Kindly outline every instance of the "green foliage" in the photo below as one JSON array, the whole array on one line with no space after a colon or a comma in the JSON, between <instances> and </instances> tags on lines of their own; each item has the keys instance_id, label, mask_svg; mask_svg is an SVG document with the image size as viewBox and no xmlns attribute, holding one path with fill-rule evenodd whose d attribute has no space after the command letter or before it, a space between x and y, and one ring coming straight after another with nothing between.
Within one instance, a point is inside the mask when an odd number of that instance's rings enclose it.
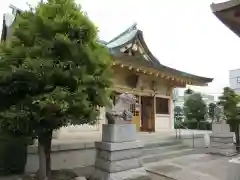
<instances>
[{"instance_id":1,"label":"green foliage","mask_svg":"<svg viewBox=\"0 0 240 180\"><path fill-rule=\"evenodd\" d=\"M205 120L206 112L207 112L206 105L202 98L202 97L199 93L195 93L191 95L190 95L184 103L184 114L187 119L187 120L191 121L192 120L196 120L198 122L203 121Z\"/></svg>"},{"instance_id":2,"label":"green foliage","mask_svg":"<svg viewBox=\"0 0 240 180\"><path fill-rule=\"evenodd\" d=\"M0 128L5 131L20 134L27 134L38 138L39 154L39 167L38 180L50 179L51 175L51 140L53 130L72 124L94 124L97 116L99 112L99 108L107 104L109 97L109 88L111 85L111 71L110 73L111 60L105 48L100 45L97 41L97 29L89 19L74 2L74 0L48 0L48 2L39 4L33 11L27 11L23 12L17 17L12 30L12 34L7 41L1 44L0 51L1 55L0 64Z\"/></svg>"},{"instance_id":3,"label":"green foliage","mask_svg":"<svg viewBox=\"0 0 240 180\"><path fill-rule=\"evenodd\" d=\"M208 106L208 115L212 120L213 122L216 114L216 104L214 103L210 103Z\"/></svg>"},{"instance_id":4,"label":"green foliage","mask_svg":"<svg viewBox=\"0 0 240 180\"><path fill-rule=\"evenodd\" d=\"M178 121L181 121L183 117L183 111L182 107L178 106L175 106L174 109L174 119Z\"/></svg>"},{"instance_id":5,"label":"green foliage","mask_svg":"<svg viewBox=\"0 0 240 180\"><path fill-rule=\"evenodd\" d=\"M239 95L238 95L230 88L225 86L222 96L219 97L219 101L218 104L223 107L224 111L224 115L226 118L227 122L230 126L232 131L236 132L235 133L236 141L236 149L239 151L240 142L239 135L240 114L240 106L239 108L240 99Z\"/></svg>"},{"instance_id":6,"label":"green foliage","mask_svg":"<svg viewBox=\"0 0 240 180\"><path fill-rule=\"evenodd\" d=\"M3 43L0 50L2 57L0 61L0 95L1 101L0 105L1 115L0 126L4 129L8 129L14 132L27 133L34 133L38 134L46 131L60 128L69 124L77 124L94 123L98 114L98 107L104 106L107 103L109 94L108 89L111 85L110 80L110 59L104 47L97 43L97 29L91 21L84 15L79 7L75 4L73 0L48 0L48 2L43 4L39 4L34 11L27 11L23 12L18 16L14 25L12 35L7 43Z\"/></svg>"},{"instance_id":7,"label":"green foliage","mask_svg":"<svg viewBox=\"0 0 240 180\"><path fill-rule=\"evenodd\" d=\"M223 107L224 111L224 114L229 124L239 124L240 122L240 107L238 106L240 102L240 96L235 93L231 88L227 87L225 87L222 96L219 97L219 101L218 104Z\"/></svg>"},{"instance_id":8,"label":"green foliage","mask_svg":"<svg viewBox=\"0 0 240 180\"><path fill-rule=\"evenodd\" d=\"M1 134L0 137L0 175L3 175L20 174L24 172L24 170L27 158L27 138L22 136L13 136L10 134Z\"/></svg>"},{"instance_id":9,"label":"green foliage","mask_svg":"<svg viewBox=\"0 0 240 180\"><path fill-rule=\"evenodd\" d=\"M189 129L207 130L212 130L212 123L206 121L202 121L198 122L195 120L188 121L186 120L182 122L180 122L176 121L175 124L175 128L186 129L186 128Z\"/></svg>"}]
</instances>

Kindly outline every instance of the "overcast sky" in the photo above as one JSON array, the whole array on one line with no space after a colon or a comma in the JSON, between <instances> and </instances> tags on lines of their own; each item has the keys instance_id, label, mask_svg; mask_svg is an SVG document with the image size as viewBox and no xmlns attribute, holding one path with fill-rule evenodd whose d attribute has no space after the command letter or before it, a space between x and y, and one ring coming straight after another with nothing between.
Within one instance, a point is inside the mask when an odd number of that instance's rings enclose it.
<instances>
[{"instance_id":1,"label":"overcast sky","mask_svg":"<svg viewBox=\"0 0 240 180\"><path fill-rule=\"evenodd\" d=\"M138 26L143 32L145 40L149 48L162 64L197 75L214 78L214 81L208 87L196 88L193 89L216 95L222 92L222 88L229 85L228 77L230 69L235 69L240 68L239 53L240 43L240 39L219 21L211 12L210 5L213 0L125 0L76 0L77 3L80 3L89 16L99 28L99 37L103 40L109 40L123 31L137 21ZM27 9L26 2L35 5L39 0L10 0L1 2L0 11L0 19L2 22L2 15L7 9L10 3L20 8Z\"/></svg>"}]
</instances>

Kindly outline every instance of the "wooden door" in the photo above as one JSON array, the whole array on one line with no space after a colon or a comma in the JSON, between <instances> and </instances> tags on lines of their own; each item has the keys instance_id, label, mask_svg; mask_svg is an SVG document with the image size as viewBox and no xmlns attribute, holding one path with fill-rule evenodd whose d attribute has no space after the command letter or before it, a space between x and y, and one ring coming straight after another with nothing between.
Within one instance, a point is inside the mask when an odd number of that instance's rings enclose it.
<instances>
[{"instance_id":1,"label":"wooden door","mask_svg":"<svg viewBox=\"0 0 240 180\"><path fill-rule=\"evenodd\" d=\"M141 97L141 125L141 130L145 132L154 132L155 130L155 121L154 104L154 98L152 97Z\"/></svg>"}]
</instances>

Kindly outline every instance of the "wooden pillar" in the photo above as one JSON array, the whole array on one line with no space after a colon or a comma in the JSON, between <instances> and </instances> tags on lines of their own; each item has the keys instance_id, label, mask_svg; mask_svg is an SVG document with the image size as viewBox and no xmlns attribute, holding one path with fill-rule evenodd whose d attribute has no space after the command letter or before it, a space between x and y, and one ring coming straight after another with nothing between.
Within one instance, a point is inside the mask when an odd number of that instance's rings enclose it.
<instances>
[{"instance_id":1,"label":"wooden pillar","mask_svg":"<svg viewBox=\"0 0 240 180\"><path fill-rule=\"evenodd\" d=\"M153 101L154 115L154 132L156 132L156 97L155 95L154 95L153 99L154 97Z\"/></svg>"}]
</instances>

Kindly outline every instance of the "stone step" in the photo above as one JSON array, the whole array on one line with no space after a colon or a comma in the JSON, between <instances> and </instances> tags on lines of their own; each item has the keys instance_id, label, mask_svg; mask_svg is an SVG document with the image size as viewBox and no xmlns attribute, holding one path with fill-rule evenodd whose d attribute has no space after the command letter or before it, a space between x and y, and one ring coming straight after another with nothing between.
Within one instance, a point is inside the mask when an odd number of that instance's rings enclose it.
<instances>
[{"instance_id":1,"label":"stone step","mask_svg":"<svg viewBox=\"0 0 240 180\"><path fill-rule=\"evenodd\" d=\"M162 153L154 154L150 155L146 155L141 158L143 164L146 164L155 162L173 158L186 155L190 154L195 153L193 149L182 149L180 150L173 151Z\"/></svg>"},{"instance_id":2,"label":"stone step","mask_svg":"<svg viewBox=\"0 0 240 180\"><path fill-rule=\"evenodd\" d=\"M173 145L163 146L152 148L153 147L149 148L145 148L143 149L142 153L143 157L144 155L148 155L162 153L173 151L184 149L189 148L186 145L182 144L175 144Z\"/></svg>"},{"instance_id":3,"label":"stone step","mask_svg":"<svg viewBox=\"0 0 240 180\"><path fill-rule=\"evenodd\" d=\"M218 143L229 144L229 143L233 144L234 143L233 140L222 140L218 139L216 140L212 140L209 142L214 143Z\"/></svg>"},{"instance_id":4,"label":"stone step","mask_svg":"<svg viewBox=\"0 0 240 180\"><path fill-rule=\"evenodd\" d=\"M237 153L236 149L232 148L233 149L228 148L228 149L217 148L213 147L209 147L208 150L208 154L212 154L224 156L229 157L235 156L239 153Z\"/></svg>"},{"instance_id":5,"label":"stone step","mask_svg":"<svg viewBox=\"0 0 240 180\"><path fill-rule=\"evenodd\" d=\"M214 147L225 148L230 148L235 147L233 143L229 142L231 143L216 142L211 142L210 145L210 147Z\"/></svg>"},{"instance_id":6,"label":"stone step","mask_svg":"<svg viewBox=\"0 0 240 180\"><path fill-rule=\"evenodd\" d=\"M153 148L158 147L169 146L176 145L180 145L182 142L178 140L174 140L164 141L158 140L160 141L154 141L144 142L144 148Z\"/></svg>"},{"instance_id":7,"label":"stone step","mask_svg":"<svg viewBox=\"0 0 240 180\"><path fill-rule=\"evenodd\" d=\"M211 137L210 140L212 142L226 143L231 142L233 143L233 137Z\"/></svg>"}]
</instances>

